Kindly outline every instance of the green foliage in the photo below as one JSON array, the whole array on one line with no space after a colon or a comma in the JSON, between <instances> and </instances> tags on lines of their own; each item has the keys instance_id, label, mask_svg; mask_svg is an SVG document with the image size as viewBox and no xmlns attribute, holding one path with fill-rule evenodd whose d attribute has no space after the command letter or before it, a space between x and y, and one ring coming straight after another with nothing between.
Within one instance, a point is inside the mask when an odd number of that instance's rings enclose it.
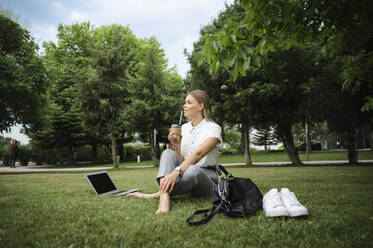
<instances>
[{"instance_id":1,"label":"green foliage","mask_svg":"<svg viewBox=\"0 0 373 248\"><path fill-rule=\"evenodd\" d=\"M238 150L240 148L241 138L241 134L237 128L235 127L231 128L227 126L228 127L224 127L224 131L223 133L224 135L223 139L224 143L229 144L230 148Z\"/></svg>"},{"instance_id":2,"label":"green foliage","mask_svg":"<svg viewBox=\"0 0 373 248\"><path fill-rule=\"evenodd\" d=\"M317 142L321 140L326 139L327 136L331 134L331 132L329 129L326 121L322 122L308 124L309 132L311 137L311 141L313 142ZM302 140L302 141L306 139L305 128L305 124L303 123L297 123L292 126L292 131L295 140Z\"/></svg>"},{"instance_id":3,"label":"green foliage","mask_svg":"<svg viewBox=\"0 0 373 248\"><path fill-rule=\"evenodd\" d=\"M164 52L157 40L153 36L151 39L142 41L141 52L141 61L138 72L135 79L131 83L129 88L131 95L130 108L124 113L127 126L133 130L145 134L147 138L154 128L162 132L162 135L166 135L164 127L168 128L172 123L177 122L181 110L183 97L182 92L182 81L175 71L171 70L166 71L166 60Z\"/></svg>"},{"instance_id":4,"label":"green foliage","mask_svg":"<svg viewBox=\"0 0 373 248\"><path fill-rule=\"evenodd\" d=\"M123 161L137 161L137 155L141 155L141 160L150 160L152 154L150 146L134 146L125 144L123 147L123 152L124 154ZM82 146L77 148L74 154L75 160L77 162L85 162L92 161L92 147L88 145ZM97 153L96 162L106 162L111 161L112 157L111 153L111 149L108 149L108 147L103 145L97 146Z\"/></svg>"},{"instance_id":5,"label":"green foliage","mask_svg":"<svg viewBox=\"0 0 373 248\"><path fill-rule=\"evenodd\" d=\"M21 145L19 146L20 152L18 154L18 159L21 165L26 167L31 160L33 155L33 150L30 144L26 144L28 145Z\"/></svg>"},{"instance_id":6,"label":"green foliage","mask_svg":"<svg viewBox=\"0 0 373 248\"><path fill-rule=\"evenodd\" d=\"M88 145L84 145L84 146L77 147L75 152L74 153L74 157L76 162L82 162L93 161L92 146ZM95 159L97 160L94 162L106 162L111 160L111 150L106 146L102 145L98 145L97 148L97 153Z\"/></svg>"},{"instance_id":7,"label":"green foliage","mask_svg":"<svg viewBox=\"0 0 373 248\"><path fill-rule=\"evenodd\" d=\"M234 148L219 148L219 150L223 156L224 155L239 154L239 150Z\"/></svg>"},{"instance_id":8,"label":"green foliage","mask_svg":"<svg viewBox=\"0 0 373 248\"><path fill-rule=\"evenodd\" d=\"M258 146L264 146L266 151L267 150L268 150L271 145L276 145L278 142L275 136L275 130L271 129L267 129L257 130L257 131L253 136L251 140L252 143Z\"/></svg>"},{"instance_id":9,"label":"green foliage","mask_svg":"<svg viewBox=\"0 0 373 248\"><path fill-rule=\"evenodd\" d=\"M41 149L58 148L66 148L69 162L73 162L73 148L86 142L90 136L89 132L83 124L81 113L77 100L80 96L78 94L78 85L84 78L84 72L89 63L88 52L88 47L92 26L88 23L80 23L82 24L65 25L59 24L57 33L58 43L49 42L44 44L45 52L43 59L47 72L47 78L50 84L48 91L48 100L47 105L48 109L44 113L44 117L42 121L36 125L32 125L27 128L26 132L32 139L33 146L37 146Z\"/></svg>"},{"instance_id":10,"label":"green foliage","mask_svg":"<svg viewBox=\"0 0 373 248\"><path fill-rule=\"evenodd\" d=\"M152 154L151 147L149 146L136 146L124 145L125 156L124 159L126 161L137 161L137 156L140 155L140 159L143 160L151 160L152 158Z\"/></svg>"},{"instance_id":11,"label":"green foliage","mask_svg":"<svg viewBox=\"0 0 373 248\"><path fill-rule=\"evenodd\" d=\"M41 60L37 53L37 45L26 29L21 27L18 23L0 13L0 104L0 131L8 131L10 127L17 123L28 125L37 122L41 114L40 112L44 103L44 94L46 86L45 71Z\"/></svg>"},{"instance_id":12,"label":"green foliage","mask_svg":"<svg viewBox=\"0 0 373 248\"><path fill-rule=\"evenodd\" d=\"M0 135L0 147L5 146L9 146L9 145L12 140L12 138L6 137L4 137Z\"/></svg>"},{"instance_id":13,"label":"green foliage","mask_svg":"<svg viewBox=\"0 0 373 248\"><path fill-rule=\"evenodd\" d=\"M128 137L135 132L139 132L143 140L148 139L149 131L155 128L164 136L171 121L177 119L178 113L177 109L181 106L181 92L182 78L172 69L168 70L165 55L158 42L154 37L150 39L138 40L128 27L117 25L104 26L95 28L88 22L69 25L58 25L58 43L49 42L44 44L45 51L44 62L47 69L50 86L48 93L48 110L44 112L44 119L40 123L27 127L27 133L32 139L32 145L43 151L53 149L66 151L70 162L83 158L94 157L94 152L89 157L84 145L95 146L106 145L110 142L107 138L110 133L112 140L112 145L116 146L117 139L123 136ZM42 152L37 160L48 160L52 163L63 163L59 156L50 156ZM132 120L127 123L129 113L135 113ZM123 143L125 139L118 139L119 145ZM97 159L102 160L98 153ZM82 151L77 154L76 150Z\"/></svg>"},{"instance_id":14,"label":"green foliage","mask_svg":"<svg viewBox=\"0 0 373 248\"><path fill-rule=\"evenodd\" d=\"M128 128L133 131L141 133L143 139L150 143L152 147L154 167L157 163L156 148L154 142L154 129L156 129L160 137L166 138L168 134L168 129L171 124L177 122L182 106L183 93L182 90L182 78L173 70L167 70L166 58L163 50L155 37L148 39L141 40L141 44L139 52L139 56L140 62L138 66L138 71L135 78L131 82L129 86L130 100L130 105L123 113L123 118Z\"/></svg>"},{"instance_id":15,"label":"green foliage","mask_svg":"<svg viewBox=\"0 0 373 248\"><path fill-rule=\"evenodd\" d=\"M9 144L4 145L0 146L0 156L1 156L0 158L2 162L2 165L5 166L9 166Z\"/></svg>"},{"instance_id":16,"label":"green foliage","mask_svg":"<svg viewBox=\"0 0 373 248\"><path fill-rule=\"evenodd\" d=\"M94 30L93 42L90 46L89 49L92 60L87 71L87 80L80 82L79 99L85 123L101 135L111 132L117 133L123 129L123 125L120 116L125 107L128 102L128 89L129 79L132 75L136 61L137 43L136 38L128 27L113 25L110 26L103 26Z\"/></svg>"},{"instance_id":17,"label":"green foliage","mask_svg":"<svg viewBox=\"0 0 373 248\"><path fill-rule=\"evenodd\" d=\"M301 1L288 1L278 0L272 1L248 0L239 0L229 7L218 17L223 20L216 31L203 33L201 38L204 42L201 59L207 61L215 71L221 65L228 69L234 80L238 80L238 75L245 76L251 71L255 70L258 65L262 64L270 53L280 50L285 50L305 42L324 41L323 45L331 56L345 56L342 77L344 81L344 88L351 90L366 87L373 88L371 72L373 63L372 48L373 34L372 30L373 20L373 2L369 0L357 1L343 1L335 0L326 2L317 0ZM373 94L368 94L364 101L363 110L369 109L369 99ZM241 14L231 15L232 10L237 10ZM222 18L225 14L229 18Z\"/></svg>"}]
</instances>

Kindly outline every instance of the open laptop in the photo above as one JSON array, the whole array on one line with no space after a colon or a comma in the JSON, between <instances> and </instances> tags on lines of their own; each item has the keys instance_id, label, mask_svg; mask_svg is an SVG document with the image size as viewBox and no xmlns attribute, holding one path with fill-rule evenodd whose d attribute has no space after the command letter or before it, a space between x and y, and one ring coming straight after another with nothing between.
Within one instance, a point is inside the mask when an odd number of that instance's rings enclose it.
<instances>
[{"instance_id":1,"label":"open laptop","mask_svg":"<svg viewBox=\"0 0 373 248\"><path fill-rule=\"evenodd\" d=\"M126 195L130 193L139 191L141 189L120 190L117 189L117 188L108 174L107 171L100 171L102 172L97 172L85 174L86 177L92 187L96 193L96 194L101 195Z\"/></svg>"}]
</instances>

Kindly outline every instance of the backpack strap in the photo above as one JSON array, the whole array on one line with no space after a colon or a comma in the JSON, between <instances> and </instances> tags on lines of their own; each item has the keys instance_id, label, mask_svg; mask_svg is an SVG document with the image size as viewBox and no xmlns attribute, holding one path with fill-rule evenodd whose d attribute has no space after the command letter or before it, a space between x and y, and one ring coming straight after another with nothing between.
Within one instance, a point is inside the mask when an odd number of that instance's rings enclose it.
<instances>
[{"instance_id":1,"label":"backpack strap","mask_svg":"<svg viewBox=\"0 0 373 248\"><path fill-rule=\"evenodd\" d=\"M223 176L222 173L223 172L226 177L230 177L233 175L229 173L222 165L218 164L216 166L216 171L219 177Z\"/></svg>"},{"instance_id":2,"label":"backpack strap","mask_svg":"<svg viewBox=\"0 0 373 248\"><path fill-rule=\"evenodd\" d=\"M218 174L219 179L220 177L220 182L218 183L217 194L220 199L220 201L219 205L210 209L199 210L195 211L192 215L187 218L186 222L187 222L189 226L197 226L205 224L209 222L220 210L223 206L228 207L231 203L227 200L228 192L226 182L224 175L227 177L232 177L232 176L223 166L218 164L217 166L216 164L216 171ZM199 215L204 213L204 217L201 220L197 221L193 221L194 216ZM222 171L224 174L223 176Z\"/></svg>"},{"instance_id":3,"label":"backpack strap","mask_svg":"<svg viewBox=\"0 0 373 248\"><path fill-rule=\"evenodd\" d=\"M209 222L219 211L224 203L222 200L219 205L215 208L209 209L199 210L195 211L192 215L187 218L186 222L187 222L189 226L197 226L205 224ZM204 216L201 220L197 221L193 221L194 216L199 215L201 214L204 214ZM209 214L207 213L210 212Z\"/></svg>"}]
</instances>

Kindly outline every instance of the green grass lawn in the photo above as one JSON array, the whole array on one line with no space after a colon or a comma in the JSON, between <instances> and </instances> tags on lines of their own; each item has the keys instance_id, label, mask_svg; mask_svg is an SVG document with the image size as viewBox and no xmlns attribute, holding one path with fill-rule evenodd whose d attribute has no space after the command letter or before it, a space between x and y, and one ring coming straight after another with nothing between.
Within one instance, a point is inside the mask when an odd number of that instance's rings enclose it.
<instances>
[{"instance_id":1,"label":"green grass lawn","mask_svg":"<svg viewBox=\"0 0 373 248\"><path fill-rule=\"evenodd\" d=\"M251 154L251 158L253 162L288 162L290 161L287 153L283 152L270 153L261 151ZM331 152L327 151L315 151L311 153L309 157L310 161L321 161L342 160L348 160L347 151L335 151ZM240 155L226 155L219 157L219 163L240 163L245 162L244 155L238 154ZM359 151L358 156L359 160L373 160L373 150L367 151ZM302 161L306 161L306 156L305 152L299 152L299 156Z\"/></svg>"},{"instance_id":2,"label":"green grass lawn","mask_svg":"<svg viewBox=\"0 0 373 248\"><path fill-rule=\"evenodd\" d=\"M229 218L219 214L212 219L207 225L199 227L188 227L184 220L196 210L211 207L212 199L191 198L187 196L172 198L171 211L168 215L155 216L158 200L138 199L122 197L100 197L95 195L88 184L83 173L51 173L0 175L0 247L221 247L373 247L373 166L316 166L314 167L228 168L233 175L251 178L261 190L263 194L273 187L288 187L295 192L298 198L309 210L309 217L301 219L283 218L267 218L263 211L246 218ZM152 192L158 190L154 178L157 172L157 168L133 169L120 168L109 172L116 184L121 189L139 187L145 192Z\"/></svg>"}]
</instances>

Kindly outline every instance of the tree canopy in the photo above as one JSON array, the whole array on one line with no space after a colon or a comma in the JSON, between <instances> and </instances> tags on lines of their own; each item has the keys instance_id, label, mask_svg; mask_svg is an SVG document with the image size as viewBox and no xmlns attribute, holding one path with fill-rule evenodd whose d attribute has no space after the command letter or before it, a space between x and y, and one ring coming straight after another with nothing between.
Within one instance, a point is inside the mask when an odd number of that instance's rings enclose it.
<instances>
[{"instance_id":1,"label":"tree canopy","mask_svg":"<svg viewBox=\"0 0 373 248\"><path fill-rule=\"evenodd\" d=\"M45 71L41 60L37 53L38 46L33 40L28 31L19 24L10 18L0 14L0 108L0 131L9 131L10 127L17 123L27 125L31 123L37 122L45 100L44 93L46 89Z\"/></svg>"}]
</instances>

